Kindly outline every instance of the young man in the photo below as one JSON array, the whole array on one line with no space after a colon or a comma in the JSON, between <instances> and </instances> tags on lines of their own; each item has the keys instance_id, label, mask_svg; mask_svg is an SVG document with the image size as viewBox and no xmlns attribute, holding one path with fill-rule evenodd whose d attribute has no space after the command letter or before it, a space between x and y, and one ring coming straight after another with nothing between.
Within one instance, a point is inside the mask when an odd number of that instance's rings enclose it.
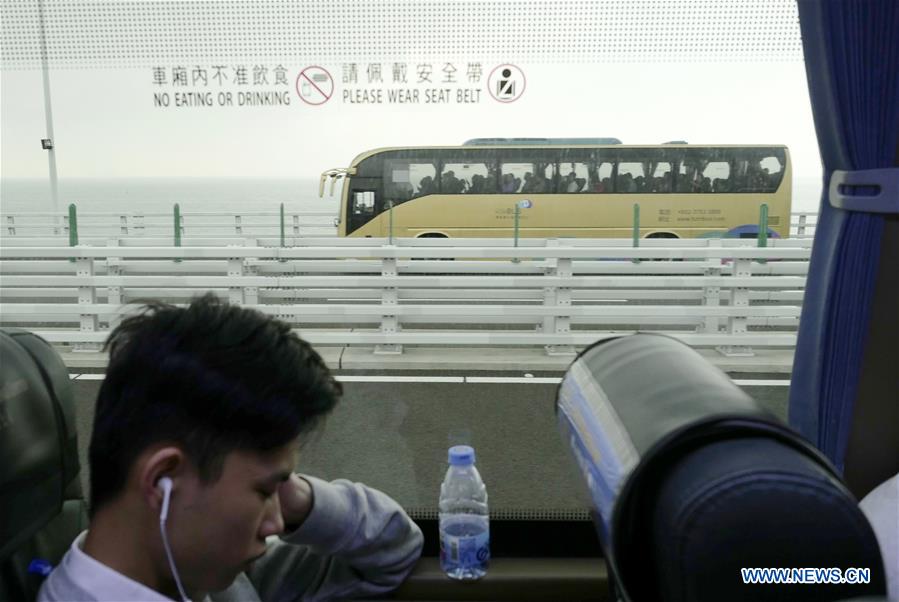
<instances>
[{"instance_id":1,"label":"young man","mask_svg":"<svg viewBox=\"0 0 899 602\"><path fill-rule=\"evenodd\" d=\"M101 600L182 601L322 600L384 593L401 584L419 558L423 540L421 532L397 503L381 492L344 480L329 482L292 473L303 438L335 405L343 391L318 354L285 324L254 311L227 305L209 293L183 308L152 302L142 313L125 319L106 342L111 356L97 402L90 451L90 528L79 536L40 590L39 601ZM277 534L282 538L267 546L266 539Z\"/></svg>"}]
</instances>

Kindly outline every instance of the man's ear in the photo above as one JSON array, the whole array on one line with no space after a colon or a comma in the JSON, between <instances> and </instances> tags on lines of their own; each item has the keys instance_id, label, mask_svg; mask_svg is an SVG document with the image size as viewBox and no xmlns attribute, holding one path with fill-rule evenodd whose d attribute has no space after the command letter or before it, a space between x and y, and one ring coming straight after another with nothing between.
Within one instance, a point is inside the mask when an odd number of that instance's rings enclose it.
<instances>
[{"instance_id":1,"label":"man's ear","mask_svg":"<svg viewBox=\"0 0 899 602\"><path fill-rule=\"evenodd\" d=\"M167 446L154 448L141 455L136 468L137 485L142 499L157 513L161 510L164 497L163 488L159 486L159 480L163 477L169 477L172 482L172 492L178 491L179 479L185 475L186 457L181 448L173 445L165 445Z\"/></svg>"}]
</instances>

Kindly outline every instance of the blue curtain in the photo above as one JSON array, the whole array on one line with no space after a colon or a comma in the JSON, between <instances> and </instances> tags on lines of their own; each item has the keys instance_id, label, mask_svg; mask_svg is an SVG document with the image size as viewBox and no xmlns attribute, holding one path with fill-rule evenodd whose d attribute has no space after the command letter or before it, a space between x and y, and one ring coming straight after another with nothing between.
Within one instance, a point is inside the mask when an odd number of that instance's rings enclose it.
<instances>
[{"instance_id":1,"label":"blue curtain","mask_svg":"<svg viewBox=\"0 0 899 602\"><path fill-rule=\"evenodd\" d=\"M799 330L789 402L789 423L820 448L839 469L843 470L876 278L884 220L883 215L846 211L829 206L828 187L833 170L861 170L893 167L899 138L899 2L895 0L798 0L807 76L816 130L824 168L824 185Z\"/></svg>"}]
</instances>

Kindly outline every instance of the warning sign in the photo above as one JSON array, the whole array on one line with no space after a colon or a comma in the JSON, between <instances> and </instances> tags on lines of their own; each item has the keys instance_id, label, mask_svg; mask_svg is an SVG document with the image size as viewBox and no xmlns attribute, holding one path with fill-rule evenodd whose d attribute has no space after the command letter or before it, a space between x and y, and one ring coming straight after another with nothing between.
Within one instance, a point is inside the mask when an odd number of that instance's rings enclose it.
<instances>
[{"instance_id":1,"label":"warning sign","mask_svg":"<svg viewBox=\"0 0 899 602\"><path fill-rule=\"evenodd\" d=\"M296 80L296 86L297 92L301 100L310 105L321 105L328 101L333 95L335 86L333 78L328 71L321 67L315 66L311 66L302 70Z\"/></svg>"},{"instance_id":2,"label":"warning sign","mask_svg":"<svg viewBox=\"0 0 899 602\"><path fill-rule=\"evenodd\" d=\"M521 97L526 87L526 80L523 71L515 65L509 64L502 64L493 69L488 79L488 90L493 98L499 102L508 103L515 101Z\"/></svg>"}]
</instances>

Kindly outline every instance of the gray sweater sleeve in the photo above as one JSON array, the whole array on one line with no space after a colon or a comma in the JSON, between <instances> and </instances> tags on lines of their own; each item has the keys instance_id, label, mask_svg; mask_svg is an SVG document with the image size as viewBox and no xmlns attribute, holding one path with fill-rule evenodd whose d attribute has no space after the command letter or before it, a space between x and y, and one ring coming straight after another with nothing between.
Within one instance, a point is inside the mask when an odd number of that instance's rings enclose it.
<instances>
[{"instance_id":1,"label":"gray sweater sleeve","mask_svg":"<svg viewBox=\"0 0 899 602\"><path fill-rule=\"evenodd\" d=\"M329 482L303 475L312 487L314 501L312 510L303 524L295 531L283 535L247 573L263 601L298 601L331 600L364 595L375 595L385 593L399 586L412 570L420 556L423 544L422 532L396 502L380 491L345 480Z\"/></svg>"}]
</instances>

